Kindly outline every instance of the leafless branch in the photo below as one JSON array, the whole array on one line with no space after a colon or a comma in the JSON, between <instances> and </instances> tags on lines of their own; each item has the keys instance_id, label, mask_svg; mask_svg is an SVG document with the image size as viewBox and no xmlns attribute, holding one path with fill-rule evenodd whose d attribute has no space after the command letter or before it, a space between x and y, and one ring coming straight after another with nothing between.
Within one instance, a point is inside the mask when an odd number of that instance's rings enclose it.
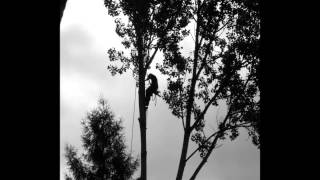
<instances>
[{"instance_id":1,"label":"leafless branch","mask_svg":"<svg viewBox=\"0 0 320 180\"><path fill-rule=\"evenodd\" d=\"M159 48L158 45L155 49L155 50L149 60L146 64L145 69L148 69L150 65L154 59L155 56Z\"/></svg>"}]
</instances>

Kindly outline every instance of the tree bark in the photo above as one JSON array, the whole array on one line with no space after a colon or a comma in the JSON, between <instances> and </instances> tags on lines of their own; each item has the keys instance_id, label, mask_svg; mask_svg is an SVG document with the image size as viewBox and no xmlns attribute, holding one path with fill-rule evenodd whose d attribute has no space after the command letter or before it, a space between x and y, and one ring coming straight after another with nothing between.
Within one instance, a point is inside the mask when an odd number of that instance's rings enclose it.
<instances>
[{"instance_id":1,"label":"tree bark","mask_svg":"<svg viewBox=\"0 0 320 180\"><path fill-rule=\"evenodd\" d=\"M138 52L139 80L139 116L140 114L139 121L140 126L141 144L141 174L140 176L141 180L146 180L147 174L147 153L146 146L147 148L146 141L146 118L145 97L145 76L146 72L144 66L144 56L143 41L142 34L138 28L137 33L137 40Z\"/></svg>"},{"instance_id":2,"label":"tree bark","mask_svg":"<svg viewBox=\"0 0 320 180\"><path fill-rule=\"evenodd\" d=\"M186 163L186 159L188 147L189 143L190 133L185 133L184 136L183 140L183 144L180 158L179 166L177 175L176 180L182 180L183 175Z\"/></svg>"}]
</instances>

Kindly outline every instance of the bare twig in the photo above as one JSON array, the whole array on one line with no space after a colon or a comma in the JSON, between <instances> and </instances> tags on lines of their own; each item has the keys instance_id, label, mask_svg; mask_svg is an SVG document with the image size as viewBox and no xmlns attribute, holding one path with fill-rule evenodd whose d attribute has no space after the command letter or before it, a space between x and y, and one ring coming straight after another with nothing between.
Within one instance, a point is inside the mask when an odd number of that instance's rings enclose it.
<instances>
[{"instance_id":1,"label":"bare twig","mask_svg":"<svg viewBox=\"0 0 320 180\"><path fill-rule=\"evenodd\" d=\"M157 52L159 48L158 45L155 49L155 50L149 60L146 64L145 69L148 69L150 65L154 59L155 55Z\"/></svg>"}]
</instances>

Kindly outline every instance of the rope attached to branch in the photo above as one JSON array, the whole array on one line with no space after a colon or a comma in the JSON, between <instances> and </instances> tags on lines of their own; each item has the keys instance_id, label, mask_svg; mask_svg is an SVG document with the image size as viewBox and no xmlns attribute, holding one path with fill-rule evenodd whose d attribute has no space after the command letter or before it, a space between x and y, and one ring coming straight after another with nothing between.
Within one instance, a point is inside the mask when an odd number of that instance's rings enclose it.
<instances>
[{"instance_id":1,"label":"rope attached to branch","mask_svg":"<svg viewBox=\"0 0 320 180\"><path fill-rule=\"evenodd\" d=\"M132 153L132 147L133 139L133 135L134 121L135 110L136 98L136 88L137 88L135 83L135 89L134 87L135 92L134 105L133 113L132 120L132 127L131 132L132 130L131 135L131 141L130 154Z\"/></svg>"}]
</instances>

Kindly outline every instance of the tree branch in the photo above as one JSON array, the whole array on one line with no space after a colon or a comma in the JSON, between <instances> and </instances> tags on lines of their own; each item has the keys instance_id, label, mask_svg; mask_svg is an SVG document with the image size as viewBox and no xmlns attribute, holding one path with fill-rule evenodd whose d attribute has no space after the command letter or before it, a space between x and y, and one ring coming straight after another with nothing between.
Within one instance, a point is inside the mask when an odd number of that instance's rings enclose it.
<instances>
[{"instance_id":1,"label":"tree branch","mask_svg":"<svg viewBox=\"0 0 320 180\"><path fill-rule=\"evenodd\" d=\"M199 146L198 148L191 153L185 161L188 161L199 149L203 146ZM204 143L208 142L210 139L218 133L221 131L218 131L214 133L204 141Z\"/></svg>"},{"instance_id":2,"label":"tree branch","mask_svg":"<svg viewBox=\"0 0 320 180\"><path fill-rule=\"evenodd\" d=\"M206 63L207 56L209 55L210 51L210 47L213 41L213 40L214 39L210 40L209 45L208 43L205 56L202 60L202 62L201 66L198 71L196 76L196 80L197 80L200 74ZM201 38L201 40L199 44L201 45L201 42L203 38Z\"/></svg>"},{"instance_id":3,"label":"tree branch","mask_svg":"<svg viewBox=\"0 0 320 180\"><path fill-rule=\"evenodd\" d=\"M205 143L209 141L213 136L217 135L217 133L221 133L221 132L229 130L234 128L245 127L251 127L247 124L249 123L241 123L243 124L238 124L234 126L231 126L227 128L225 128L222 130L217 131L209 136L204 142ZM203 146L200 146L192 152L188 157L186 160L187 162L199 149ZM230 115L232 115L231 113Z\"/></svg>"},{"instance_id":4,"label":"tree branch","mask_svg":"<svg viewBox=\"0 0 320 180\"><path fill-rule=\"evenodd\" d=\"M206 155L202 160L201 163L200 163L191 177L190 180L194 180L197 175L203 166L207 161L207 160L210 155L212 151L215 147L218 140L220 136L220 134L223 134L225 130L223 130L220 132L219 130L213 141ZM223 122L223 127L224 127L226 122L229 117L231 111L229 109L228 112Z\"/></svg>"},{"instance_id":5,"label":"tree branch","mask_svg":"<svg viewBox=\"0 0 320 180\"><path fill-rule=\"evenodd\" d=\"M149 36L150 40L150 41L147 46L149 50L150 48L150 47L155 39L155 37L150 34L150 38Z\"/></svg>"},{"instance_id":6,"label":"tree branch","mask_svg":"<svg viewBox=\"0 0 320 180\"><path fill-rule=\"evenodd\" d=\"M220 136L219 134L223 134L226 130L236 128L243 127L247 128L250 127L249 123L236 124L236 125L225 128L225 125L231 114L231 107L232 107L231 105L228 109L228 112L224 119L222 125L223 123L222 127L226 129L219 130L216 135L214 140L209 149L206 155L198 166L193 174L190 179L190 180L194 180L197 175L203 166L207 161L208 158L212 152L212 151L215 147L218 139Z\"/></svg>"},{"instance_id":7,"label":"tree branch","mask_svg":"<svg viewBox=\"0 0 320 180\"><path fill-rule=\"evenodd\" d=\"M198 123L199 123L201 119L203 119L204 116L210 106L213 102L213 100L214 102L221 91L223 87L221 86L223 85L221 85L218 90L215 94L210 100L208 104L206 105L204 109L198 117L198 118L191 127L191 129L194 129L197 124Z\"/></svg>"},{"instance_id":8,"label":"tree branch","mask_svg":"<svg viewBox=\"0 0 320 180\"><path fill-rule=\"evenodd\" d=\"M156 53L157 53L157 52L159 48L159 47L158 45L155 49L155 50L149 60L146 64L145 69L148 69L154 58Z\"/></svg>"},{"instance_id":9,"label":"tree branch","mask_svg":"<svg viewBox=\"0 0 320 180\"><path fill-rule=\"evenodd\" d=\"M206 106L204 110L200 115L199 117L193 125L192 124L191 130L193 130L198 122L202 119L208 109L213 101L214 101L220 92L222 88L220 87L219 89L214 96L209 102ZM197 73L196 78L197 80L199 76L206 63L205 64L206 60L206 59L208 55L210 52L210 48L211 44L217 37L216 38L212 38L209 43L207 47L205 56L202 61L201 67L200 67L198 72ZM221 28L215 32L215 33L219 31L227 24L228 24L231 19L229 19L229 21Z\"/></svg>"},{"instance_id":10,"label":"tree branch","mask_svg":"<svg viewBox=\"0 0 320 180\"><path fill-rule=\"evenodd\" d=\"M183 116L184 118L183 113L183 104L182 102L180 107L181 111L181 118L184 131L186 130L185 123L184 125L184 120ZM182 100L182 95L181 94L182 94L180 90L180 95L180 96Z\"/></svg>"},{"instance_id":11,"label":"tree branch","mask_svg":"<svg viewBox=\"0 0 320 180\"><path fill-rule=\"evenodd\" d=\"M199 76L206 63L207 56L209 55L210 51L210 47L213 41L217 39L217 37L212 37L214 38L211 38L208 45L205 53L205 57L203 58L201 67L200 67L198 72L197 75L197 80ZM220 31L224 26L225 28L225 25L229 23L230 19L229 20L223 27L222 27L218 30L213 33L215 34ZM203 38L202 36L199 44L201 45L202 43ZM212 17L210 17L209 21L211 21Z\"/></svg>"},{"instance_id":12,"label":"tree branch","mask_svg":"<svg viewBox=\"0 0 320 180\"><path fill-rule=\"evenodd\" d=\"M147 63L146 62L145 70L147 70L152 62L159 48L159 47L158 45L155 49L155 50L153 54ZM178 13L179 12L175 12L172 16L172 18L173 19L169 20L169 22L173 20L174 18L175 20L175 18ZM150 38L150 42L148 46L149 47L153 41L154 39L153 40L151 36ZM170 26L166 26L166 27L164 31L165 32L167 32L169 27Z\"/></svg>"},{"instance_id":13,"label":"tree branch","mask_svg":"<svg viewBox=\"0 0 320 180\"><path fill-rule=\"evenodd\" d=\"M204 116L208 109L212 103L216 98L218 96L224 85L221 85L218 90L215 94L210 100L208 104L207 104L202 112L199 116L199 117L194 123L191 127L191 130L194 129L197 124L198 123L199 123L201 119L203 119ZM247 84L251 78L252 76L252 74L250 74L247 79L244 86L245 86L246 88Z\"/></svg>"},{"instance_id":14,"label":"tree branch","mask_svg":"<svg viewBox=\"0 0 320 180\"><path fill-rule=\"evenodd\" d=\"M182 117L181 119L184 131L186 130L186 128L184 122L184 118Z\"/></svg>"},{"instance_id":15,"label":"tree branch","mask_svg":"<svg viewBox=\"0 0 320 180\"><path fill-rule=\"evenodd\" d=\"M225 28L225 26L229 24L229 23L232 19L233 18L229 18L229 19L223 26L218 29L215 33L217 33L224 28Z\"/></svg>"},{"instance_id":16,"label":"tree branch","mask_svg":"<svg viewBox=\"0 0 320 180\"><path fill-rule=\"evenodd\" d=\"M186 130L190 132L192 131L192 128L190 129L189 130L190 126L191 111L192 107L194 98L194 94L196 81L196 77L197 73L196 74L197 66L198 55L199 47L199 43L198 45L199 37L199 23L197 23L196 29L195 50L194 55L193 68L193 72L191 84L189 92L189 96L187 104L187 108L186 125ZM199 15L199 11L198 10L197 15ZM200 0L198 0L199 3ZM199 16L198 17L199 19Z\"/></svg>"}]
</instances>

